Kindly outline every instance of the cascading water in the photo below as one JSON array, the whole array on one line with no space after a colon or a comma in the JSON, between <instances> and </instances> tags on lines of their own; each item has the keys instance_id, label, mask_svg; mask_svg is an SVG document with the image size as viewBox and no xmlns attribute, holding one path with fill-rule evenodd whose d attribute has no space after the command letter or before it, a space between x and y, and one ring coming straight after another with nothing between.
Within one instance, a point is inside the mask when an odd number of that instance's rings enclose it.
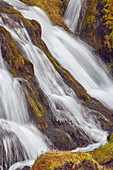
<instances>
[{"instance_id":1,"label":"cascading water","mask_svg":"<svg viewBox=\"0 0 113 170\"><path fill-rule=\"evenodd\" d=\"M45 54L39 49L35 46L33 44L25 28L17 25L18 24L12 24L18 26L13 29L13 31L9 24L15 22L9 18L5 15L3 15L3 19L7 20L5 26L2 20L0 24L6 28L11 34L13 38L19 45L27 58L33 63L34 67L35 75L40 85L40 86L46 95L47 95L52 109L57 121L66 121L71 122L72 126L78 127L84 131L84 132L90 136L90 138L98 142L104 142L106 138L107 133L102 131L100 126L95 123L96 121L95 117L91 116L90 114L90 110L87 110L81 106L79 102L77 101L76 97L73 92L63 81L61 77L57 72ZM60 111L57 107L61 108ZM8 22L10 19L10 23ZM97 136L98 133L98 138Z\"/></svg>"},{"instance_id":2,"label":"cascading water","mask_svg":"<svg viewBox=\"0 0 113 170\"><path fill-rule=\"evenodd\" d=\"M99 60L92 52L91 48L86 44L77 38L74 37L67 32L65 31L61 28L56 26L52 26L51 22L47 16L44 12L44 11L37 7L33 6L34 7L29 7L18 0L10 1L12 0L4 0L7 2L15 8L22 13L23 16L29 19L33 19L37 21L41 24L42 30L42 38L46 44L49 50L53 56L61 65L62 66L67 69L80 84L87 90L88 94L95 98L99 100L108 107L113 108L113 85L112 81L108 75L106 70L103 68L103 64Z\"/></svg>"},{"instance_id":3,"label":"cascading water","mask_svg":"<svg viewBox=\"0 0 113 170\"><path fill-rule=\"evenodd\" d=\"M42 10L37 7L29 7L22 3L18 0L3 0L5 1L14 7L23 14L27 18L37 20L41 24L42 28L42 39L44 40L55 59L64 67L69 70L72 75L85 87L89 94L99 99L108 106L112 107L113 95L108 87L111 87L113 90L112 83L106 72L99 64L95 57L92 53L89 47L84 43L78 39L76 39L68 33L61 28L56 27L51 25L51 23L46 15ZM8 21L4 23L1 17L0 24L10 32L13 38L19 45L27 58L33 63L36 77L40 85L41 89L45 92L48 97L51 107L55 116L57 120L64 121L69 121L73 127L78 127L86 133L93 140L97 141L101 144L106 142L107 133L102 130L99 124L96 119L96 116L91 115L89 110L83 107L78 101L72 90L64 83L61 77L50 62L45 54L32 43L30 38L24 26L17 24L19 23L13 24L15 29L10 26L10 22L11 23L15 22L5 14L1 16ZM45 151L47 150L47 146L42 139L42 135L38 132L34 126L25 124L21 125L14 122L6 121L0 120L5 124L9 124L4 126L3 126L5 131L8 131L8 127L12 133L16 135L19 141L21 147L21 144L24 148L23 152L23 156L27 159L33 159L36 155L37 149L39 153L40 152L39 148L40 142L45 149L41 148ZM31 140L34 136L33 144L30 139L27 138L31 135ZM30 134L25 137L28 139L24 140L23 139L25 134ZM34 149L31 150L31 144ZM56 108L59 106L60 110ZM11 140L10 144L14 142ZM26 144L26 140L28 142L26 146ZM12 82L14 79L12 77ZM9 143L8 147L10 148ZM13 121L12 119L9 120Z\"/></svg>"},{"instance_id":4,"label":"cascading water","mask_svg":"<svg viewBox=\"0 0 113 170\"><path fill-rule=\"evenodd\" d=\"M43 152L44 152L48 151L48 147L44 141L44 137L42 135L38 130L33 124L30 124L30 120L29 117L25 100L24 94L19 83L17 78L13 78L6 69L2 56L1 51L0 52L0 146L1 148L0 153L2 157L0 157L0 166L5 170L7 170L14 162L18 162L26 160L36 159L37 155L39 155Z\"/></svg>"},{"instance_id":5,"label":"cascading water","mask_svg":"<svg viewBox=\"0 0 113 170\"><path fill-rule=\"evenodd\" d=\"M69 27L72 32L75 32L77 25L81 9L82 4L84 0L70 0L68 4L67 8L64 15L64 19L66 23Z\"/></svg>"},{"instance_id":6,"label":"cascading water","mask_svg":"<svg viewBox=\"0 0 113 170\"><path fill-rule=\"evenodd\" d=\"M98 142L105 142L106 140L107 133L102 131L101 127L100 127L99 123L100 122L96 123L96 117L90 114L90 110L86 109L78 102L76 97L73 92L63 81L61 77L56 71L53 66L50 62L45 54L35 46L33 45L27 32L25 28L21 26L16 28L12 30L10 23L6 22L8 24L4 24L2 20L1 21L1 25L5 27L11 34L14 39L19 45L24 52L25 56L33 63L35 72L35 76L36 76L41 88L45 92L48 97L50 103L54 113L57 120L62 121L67 121L71 122L72 126L78 127L84 131L84 132L90 136L90 138ZM43 34L43 39L46 34L46 38L48 42L48 37L48 36L45 32L45 26L50 36L49 37L52 40L51 43L56 43L53 49L55 53L57 50L57 44L58 48L62 48L63 46L60 41L54 34L57 28L56 27L52 27L48 18L42 10L36 7L28 7L24 4L16 0L14 1L6 1L9 3L19 10L22 14L28 18L31 18L36 20L42 23ZM65 31L61 37L67 35L71 38ZM3 15L4 18L10 20L11 22L11 18L7 18L7 16ZM62 109L57 109L57 106ZM58 49L58 51L61 51L62 49ZM58 30L63 32L62 30L58 29ZM68 52L71 56L72 56L72 54ZM14 24L12 25L16 25L18 24ZM50 43L50 41L46 44ZM58 55L57 53L57 57L59 57ZM14 22L13 19L12 22ZM51 45L53 44L48 44Z\"/></svg>"}]
</instances>

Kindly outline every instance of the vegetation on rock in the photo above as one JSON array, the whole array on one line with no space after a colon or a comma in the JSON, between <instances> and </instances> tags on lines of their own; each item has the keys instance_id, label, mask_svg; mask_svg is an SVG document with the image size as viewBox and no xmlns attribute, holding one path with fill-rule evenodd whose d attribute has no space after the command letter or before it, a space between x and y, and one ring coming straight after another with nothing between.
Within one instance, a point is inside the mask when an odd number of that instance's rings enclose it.
<instances>
[{"instance_id":1,"label":"vegetation on rock","mask_svg":"<svg viewBox=\"0 0 113 170\"><path fill-rule=\"evenodd\" d=\"M55 170L65 170L63 169L70 170L77 170L81 169L90 170L112 170L113 168L113 133L111 133L110 137L109 135L109 140L107 144L87 153L79 152L58 151L52 151L48 153L43 154L39 157L37 159L31 169L32 170L50 170L48 169Z\"/></svg>"},{"instance_id":2,"label":"vegetation on rock","mask_svg":"<svg viewBox=\"0 0 113 170\"><path fill-rule=\"evenodd\" d=\"M104 146L100 146L99 148L94 150L88 153L91 154L92 157L101 165L105 167L105 169L107 169L112 170L113 168L113 133L112 133L109 138L109 142L105 145Z\"/></svg>"},{"instance_id":3,"label":"vegetation on rock","mask_svg":"<svg viewBox=\"0 0 113 170\"><path fill-rule=\"evenodd\" d=\"M73 152L65 152L67 151L61 152L58 151L56 152L53 151L42 155L39 157L38 158L35 162L32 168L30 169L33 170L63 170L63 169L70 170L76 170L80 169L91 170L97 170L101 169L101 168L96 161L93 160L89 154L80 152L75 153Z\"/></svg>"},{"instance_id":4,"label":"vegetation on rock","mask_svg":"<svg viewBox=\"0 0 113 170\"><path fill-rule=\"evenodd\" d=\"M54 25L58 25L63 27L68 30L69 30L63 19L64 5L70 0L21 0L22 2L27 3L31 5L34 5L39 7L43 9L47 14L50 18L52 22Z\"/></svg>"},{"instance_id":5,"label":"vegetation on rock","mask_svg":"<svg viewBox=\"0 0 113 170\"><path fill-rule=\"evenodd\" d=\"M87 5L86 12L84 17L82 26L81 31L81 36L86 42L90 44L105 62L108 66L112 73L113 71L113 32L113 1L111 0L87 0Z\"/></svg>"}]
</instances>

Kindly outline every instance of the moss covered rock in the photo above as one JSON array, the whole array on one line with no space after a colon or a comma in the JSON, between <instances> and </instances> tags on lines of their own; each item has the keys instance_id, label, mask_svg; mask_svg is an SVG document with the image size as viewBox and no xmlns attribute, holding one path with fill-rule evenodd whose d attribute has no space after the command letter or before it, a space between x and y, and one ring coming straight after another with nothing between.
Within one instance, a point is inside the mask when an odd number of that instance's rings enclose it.
<instances>
[{"instance_id":1,"label":"moss covered rock","mask_svg":"<svg viewBox=\"0 0 113 170\"><path fill-rule=\"evenodd\" d=\"M42 155L39 157L38 158L31 169L32 170L51 170L49 169L54 170L76 170L80 169L91 170L98 170L102 168L96 163L97 162L93 160L89 154L80 152L76 153L66 152L58 152L58 151L56 152L52 151L54 152L47 153L43 155Z\"/></svg>"},{"instance_id":2,"label":"moss covered rock","mask_svg":"<svg viewBox=\"0 0 113 170\"><path fill-rule=\"evenodd\" d=\"M63 27L67 30L69 30L69 29L65 23L63 19L64 5L65 7L65 4L70 0L21 0L22 2L27 3L31 5L34 5L39 7L43 9L47 14L50 18L52 22L54 25L58 25Z\"/></svg>"},{"instance_id":3,"label":"moss covered rock","mask_svg":"<svg viewBox=\"0 0 113 170\"><path fill-rule=\"evenodd\" d=\"M84 17L82 26L81 31L81 37L88 43L93 47L97 50L96 51L105 62L107 64L111 71L112 73L113 63L113 24L113 1L111 0L87 0L87 5L86 12Z\"/></svg>"},{"instance_id":4,"label":"moss covered rock","mask_svg":"<svg viewBox=\"0 0 113 170\"><path fill-rule=\"evenodd\" d=\"M112 170L113 168L113 141L111 140L108 142L109 143L103 146L101 146L97 149L93 150L94 151L89 152L94 159L101 165L104 166L105 170L106 169Z\"/></svg>"},{"instance_id":5,"label":"moss covered rock","mask_svg":"<svg viewBox=\"0 0 113 170\"><path fill-rule=\"evenodd\" d=\"M80 169L87 170L95 170L99 169L106 170L112 170L113 168L113 144L112 135L111 133L111 137L106 145L102 146L101 146L97 149L94 150L87 153L79 152L73 153L75 152L62 151L64 152L58 151L52 151L48 153L44 154L37 158L37 159L31 169L32 170L40 170L42 169L47 170L51 169L52 170L82 170Z\"/></svg>"}]
</instances>

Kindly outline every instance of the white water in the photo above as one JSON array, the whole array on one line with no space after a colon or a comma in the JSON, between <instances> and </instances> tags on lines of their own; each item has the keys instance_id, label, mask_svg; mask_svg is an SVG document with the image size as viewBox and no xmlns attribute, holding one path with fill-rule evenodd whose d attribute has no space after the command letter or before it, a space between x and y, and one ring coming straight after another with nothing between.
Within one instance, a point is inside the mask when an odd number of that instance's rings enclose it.
<instances>
[{"instance_id":1,"label":"white water","mask_svg":"<svg viewBox=\"0 0 113 170\"><path fill-rule=\"evenodd\" d=\"M26 18L33 19L37 20L41 25L42 29L42 38L45 42L54 58L65 68L70 72L73 76L87 91L92 97L96 98L102 102L107 106L113 109L113 83L107 73L107 72L102 64L99 60L92 52L91 48L86 44L80 40L74 37L67 32L62 29L64 28L60 28L56 26L52 26L51 22L47 16L44 12L44 11L37 7L29 7L22 3L17 0L12 0L14 1L8 0L4 0L10 4L23 14Z\"/></svg>"},{"instance_id":2,"label":"white water","mask_svg":"<svg viewBox=\"0 0 113 170\"><path fill-rule=\"evenodd\" d=\"M24 94L17 79L12 77L6 69L4 63L3 58L2 60L1 49L0 52L0 118L3 118L8 120L12 120L14 121L22 124L27 122L29 121L29 117L27 112L27 108L25 100ZM20 108L21 106L21 110Z\"/></svg>"},{"instance_id":3,"label":"white water","mask_svg":"<svg viewBox=\"0 0 113 170\"><path fill-rule=\"evenodd\" d=\"M70 71L71 74L85 87L89 94L95 97L100 100L107 105L112 108L113 98L113 91L112 82L108 76L105 70L101 67L93 54L88 46L80 40L76 39L62 29L57 27L52 26L48 18L42 10L36 7L29 7L22 3L17 0L4 0L11 4L27 18L34 19L41 23L42 29L42 36L54 58L56 58L60 64ZM102 130L99 124L99 122L97 123L96 117L90 114L90 110L86 109L78 102L76 97L71 89L67 87L67 86L63 81L60 75L56 71L44 53L35 46L33 45L27 32L25 28L21 26L15 25L15 29L12 29L8 21L6 26L1 19L0 24L6 28L10 32L12 36L18 43L21 47L27 58L33 63L35 71L35 76L36 76L41 88L45 92L48 97L50 103L54 113L57 120L63 121L67 121L67 120L71 123L73 127L76 126L83 130L87 134L91 137L90 138L96 141L103 145L106 141L107 133ZM5 15L2 16L6 18L12 23L14 22Z\"/></svg>"},{"instance_id":4,"label":"white water","mask_svg":"<svg viewBox=\"0 0 113 170\"><path fill-rule=\"evenodd\" d=\"M72 32L75 32L77 25L81 9L82 4L84 0L70 0L68 4L67 8L65 12L64 19L66 23L69 27Z\"/></svg>"},{"instance_id":5,"label":"white water","mask_svg":"<svg viewBox=\"0 0 113 170\"><path fill-rule=\"evenodd\" d=\"M36 159L38 155L42 154L44 152L48 151L49 149L47 145L44 140L46 140L45 139L39 131L34 125L30 123L29 115L28 114L27 107L24 94L19 83L19 81L23 81L22 79L14 78L13 78L7 70L5 66L4 62L2 58L1 49L0 52L0 145L4 149L0 152L4 152L4 157L0 158L1 162L0 163L2 167L5 167L5 169L8 169L8 166L11 166L14 160L21 161L25 160Z\"/></svg>"},{"instance_id":6,"label":"white water","mask_svg":"<svg viewBox=\"0 0 113 170\"><path fill-rule=\"evenodd\" d=\"M25 166L30 167L32 167L33 163L34 165L35 160L32 160L28 161L18 162L12 165L9 169L10 170L15 170L24 168Z\"/></svg>"},{"instance_id":7,"label":"white water","mask_svg":"<svg viewBox=\"0 0 113 170\"><path fill-rule=\"evenodd\" d=\"M6 26L1 20L1 24L10 32L12 36L18 43L21 48L28 59L33 63L35 72L35 76L36 76L41 88L45 92L48 97L50 104L54 114L55 114L56 119L60 121L67 121L71 123L73 127L76 126L83 130L84 132L90 136L90 138L98 142L104 143L106 140L107 133L102 131L101 127L100 127L99 123L100 122L96 123L96 117L90 114L90 110L84 108L78 101L72 90L64 83L61 77L56 71L53 66L50 62L45 54L35 46L33 45L27 32L24 27L15 27L15 29L10 27L10 23L8 23L8 21ZM7 1L18 8L18 10L28 17L28 15L33 17L34 16L40 21L41 17L44 21L48 20L49 24L45 23L50 30L54 29L50 24L49 20L42 10L36 7L29 7L25 6L25 9L23 5L23 4L18 1ZM56 40L54 36L53 38L53 35L49 37L54 39L52 40ZM8 19L6 15L4 15L5 20ZM54 41L55 45L57 47L57 41ZM43 31L45 31L45 27L43 27ZM11 23L11 19L9 19ZM60 48L59 46L60 44L58 46Z\"/></svg>"},{"instance_id":8,"label":"white water","mask_svg":"<svg viewBox=\"0 0 113 170\"><path fill-rule=\"evenodd\" d=\"M33 45L27 32L25 28L21 27L21 29L17 24L13 24L13 25L17 25L14 29L10 28L10 25L7 21L7 25L4 25L2 21L1 20L1 24L10 32L12 36L19 45L23 51L23 52L28 59L33 63L34 67L35 75L43 91L47 95L52 109L57 121L66 121L70 122L73 126L78 127L81 129L93 139L98 142L102 142L103 143L106 139L107 133L102 131L102 130L99 124L96 124L96 117L95 117L90 114L90 110L87 110L81 106L73 92L63 81L61 77L54 68L53 66L45 54L39 49L35 46ZM7 19L11 21L5 14L4 16L3 16L5 20Z\"/></svg>"}]
</instances>

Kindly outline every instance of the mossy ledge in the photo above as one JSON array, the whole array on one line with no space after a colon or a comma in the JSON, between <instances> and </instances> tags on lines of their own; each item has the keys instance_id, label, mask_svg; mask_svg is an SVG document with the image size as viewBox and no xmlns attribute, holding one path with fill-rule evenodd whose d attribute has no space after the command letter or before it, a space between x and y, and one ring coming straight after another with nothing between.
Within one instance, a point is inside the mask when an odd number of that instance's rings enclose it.
<instances>
[{"instance_id":1,"label":"mossy ledge","mask_svg":"<svg viewBox=\"0 0 113 170\"><path fill-rule=\"evenodd\" d=\"M113 168L113 134L112 132L109 136L109 140L107 144L103 146L101 146L97 149L94 150L88 153L94 158L92 159L94 159L101 165L105 167L105 169L110 170L112 170Z\"/></svg>"}]
</instances>

